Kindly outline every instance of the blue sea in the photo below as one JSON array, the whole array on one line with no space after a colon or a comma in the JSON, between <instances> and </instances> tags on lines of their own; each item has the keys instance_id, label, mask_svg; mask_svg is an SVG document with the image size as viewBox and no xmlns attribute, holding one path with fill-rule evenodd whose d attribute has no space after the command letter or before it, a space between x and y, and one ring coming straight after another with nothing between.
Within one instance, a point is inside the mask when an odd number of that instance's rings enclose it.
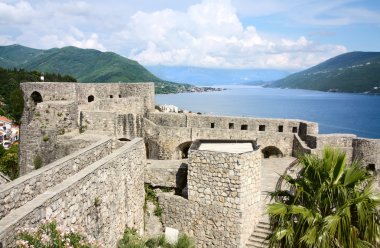
<instances>
[{"instance_id":1,"label":"blue sea","mask_svg":"<svg viewBox=\"0 0 380 248\"><path fill-rule=\"evenodd\" d=\"M172 104L181 108L206 114L211 114L235 116L301 119L319 123L319 133L350 133L358 135L359 137L376 138L380 138L380 96L344 93L337 93L292 89L264 88L256 86L225 85L221 86L214 86L228 89L220 92L188 93L161 95L156 95L156 104Z\"/></svg>"}]
</instances>

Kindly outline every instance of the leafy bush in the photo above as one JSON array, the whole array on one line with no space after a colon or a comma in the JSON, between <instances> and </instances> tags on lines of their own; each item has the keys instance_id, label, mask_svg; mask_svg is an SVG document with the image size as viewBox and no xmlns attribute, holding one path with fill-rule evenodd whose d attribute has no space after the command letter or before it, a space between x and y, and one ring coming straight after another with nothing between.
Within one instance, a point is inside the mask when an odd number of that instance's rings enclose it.
<instances>
[{"instance_id":1,"label":"leafy bush","mask_svg":"<svg viewBox=\"0 0 380 248\"><path fill-rule=\"evenodd\" d=\"M159 205L157 197L155 191L154 191L152 186L148 184L145 184L145 196L144 213L146 209L146 205L147 201L148 201L152 202L155 206L154 214L158 217L162 218L161 217L162 213L162 209Z\"/></svg>"},{"instance_id":2,"label":"leafy bush","mask_svg":"<svg viewBox=\"0 0 380 248\"><path fill-rule=\"evenodd\" d=\"M38 228L28 229L23 229L18 231L16 245L21 248L22 247L50 248L61 247L89 248L94 247L100 247L100 245L94 241L90 241L83 235L76 230L72 228L68 229L64 229L57 226L57 222L53 220L54 221L43 221Z\"/></svg>"},{"instance_id":3,"label":"leafy bush","mask_svg":"<svg viewBox=\"0 0 380 248\"><path fill-rule=\"evenodd\" d=\"M42 157L38 154L37 153L36 157L35 157L33 162L35 169L38 169L42 167L43 161Z\"/></svg>"},{"instance_id":4,"label":"leafy bush","mask_svg":"<svg viewBox=\"0 0 380 248\"><path fill-rule=\"evenodd\" d=\"M8 176L13 180L19 176L18 155L18 146L17 144L13 144L11 148L9 150L5 150L1 144L0 147L0 171Z\"/></svg>"},{"instance_id":5,"label":"leafy bush","mask_svg":"<svg viewBox=\"0 0 380 248\"><path fill-rule=\"evenodd\" d=\"M46 142L49 140L49 136L45 135L43 137L43 141Z\"/></svg>"},{"instance_id":6,"label":"leafy bush","mask_svg":"<svg viewBox=\"0 0 380 248\"><path fill-rule=\"evenodd\" d=\"M191 238L184 234L182 234L178 240L178 242L174 244L171 244L166 240L164 235L161 235L155 238L151 238L147 240L142 239L137 233L135 230L131 229L126 229L124 233L123 237L118 243L118 248L159 248L157 247L164 248L195 248L194 242Z\"/></svg>"},{"instance_id":7,"label":"leafy bush","mask_svg":"<svg viewBox=\"0 0 380 248\"><path fill-rule=\"evenodd\" d=\"M124 232L123 238L118 242L118 248L146 248L144 240L139 236L135 230L131 229L126 229Z\"/></svg>"}]
</instances>

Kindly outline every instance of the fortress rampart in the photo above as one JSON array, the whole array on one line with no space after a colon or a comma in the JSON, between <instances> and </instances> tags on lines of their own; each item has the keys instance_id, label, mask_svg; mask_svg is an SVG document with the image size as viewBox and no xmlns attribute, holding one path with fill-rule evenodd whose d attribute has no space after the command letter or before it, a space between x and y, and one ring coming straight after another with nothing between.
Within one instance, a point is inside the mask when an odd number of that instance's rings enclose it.
<instances>
[{"instance_id":1,"label":"fortress rampart","mask_svg":"<svg viewBox=\"0 0 380 248\"><path fill-rule=\"evenodd\" d=\"M143 216L144 192L143 175L145 164L144 145L142 139L135 139L98 161L89 165L70 177L57 184L44 193L35 197L21 207L14 210L0 220L0 242L3 247L14 247L14 240L17 229L25 226L34 227L43 219L55 219L64 226L81 228L89 237L97 240L109 247L114 247L126 227L134 228L141 233L143 232ZM35 180L30 184L38 184Z\"/></svg>"},{"instance_id":2,"label":"fortress rampart","mask_svg":"<svg viewBox=\"0 0 380 248\"><path fill-rule=\"evenodd\" d=\"M125 227L135 228L143 234L144 182L154 186L171 187L175 193L162 193L158 198L163 211L162 223L166 227L173 227L195 237L198 247L244 247L261 215L262 198L261 179L264 159L301 155L306 153L319 154L325 146L338 147L346 152L349 160L360 159L366 168L380 175L380 140L360 138L350 134L318 134L318 123L298 120L163 113L157 113L154 109L154 85L150 83L129 84L117 83L104 84L50 83L21 83L25 104L21 128L19 162L22 176L14 181L0 185L0 247L14 247L15 230L20 227L37 225L41 219L54 218L63 225L81 227L89 236L99 240L107 247L114 247ZM230 144L251 143L252 150L232 151L200 149L200 143L211 143L216 142ZM40 156L42 168L37 169L35 161Z\"/></svg>"},{"instance_id":3,"label":"fortress rampart","mask_svg":"<svg viewBox=\"0 0 380 248\"><path fill-rule=\"evenodd\" d=\"M103 138L103 139L87 147L62 158L40 169L34 171L7 184L0 188L0 220L12 210L20 207L40 194L60 183L69 177L74 175L79 171L89 165L110 154L112 146L112 138Z\"/></svg>"}]
</instances>

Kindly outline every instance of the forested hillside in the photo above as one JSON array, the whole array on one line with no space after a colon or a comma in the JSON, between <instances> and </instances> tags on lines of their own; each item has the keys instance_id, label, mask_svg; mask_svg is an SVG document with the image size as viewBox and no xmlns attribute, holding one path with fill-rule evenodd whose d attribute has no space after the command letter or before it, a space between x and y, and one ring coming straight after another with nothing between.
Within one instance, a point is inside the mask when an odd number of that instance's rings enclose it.
<instances>
[{"instance_id":1,"label":"forested hillside","mask_svg":"<svg viewBox=\"0 0 380 248\"><path fill-rule=\"evenodd\" d=\"M124 57L112 52L103 52L93 49L84 49L73 47L56 48L44 50L30 48L19 45L12 45L8 46L0 46L0 66L11 69L14 68L22 68L27 70L54 73L73 75L79 82L123 82L127 83L136 82L154 82L156 87L156 93L174 93L188 91L192 85L184 84L179 84L163 80L154 75L137 62Z\"/></svg>"},{"instance_id":2,"label":"forested hillside","mask_svg":"<svg viewBox=\"0 0 380 248\"><path fill-rule=\"evenodd\" d=\"M271 87L294 88L307 89L325 91L351 92L364 93L372 93L376 94L380 93L380 52L352 52L337 56L313 67L308 69L291 75L283 79L274 82L267 85Z\"/></svg>"},{"instance_id":3,"label":"forested hillside","mask_svg":"<svg viewBox=\"0 0 380 248\"><path fill-rule=\"evenodd\" d=\"M24 105L22 94L20 87L20 83L25 82L37 82L41 81L42 73L37 71L27 71L23 69L5 69L0 67L0 115L3 115L18 122L20 121L23 109L23 103ZM71 76L52 73L43 73L45 81L54 82L76 82L75 78Z\"/></svg>"}]
</instances>

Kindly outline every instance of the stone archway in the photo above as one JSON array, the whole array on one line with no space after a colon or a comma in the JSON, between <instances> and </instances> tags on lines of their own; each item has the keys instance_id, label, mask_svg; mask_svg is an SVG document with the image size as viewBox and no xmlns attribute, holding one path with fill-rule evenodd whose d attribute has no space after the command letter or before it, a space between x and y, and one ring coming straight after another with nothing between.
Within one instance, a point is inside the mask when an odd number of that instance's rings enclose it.
<instances>
[{"instance_id":1,"label":"stone archway","mask_svg":"<svg viewBox=\"0 0 380 248\"><path fill-rule=\"evenodd\" d=\"M41 95L38 91L34 91L31 95L31 98L35 105L37 105L39 103L43 102L43 99Z\"/></svg>"},{"instance_id":2,"label":"stone archway","mask_svg":"<svg viewBox=\"0 0 380 248\"><path fill-rule=\"evenodd\" d=\"M267 146L261 150L262 153L264 158L278 158L283 157L283 154L280 149L274 146Z\"/></svg>"},{"instance_id":3,"label":"stone archway","mask_svg":"<svg viewBox=\"0 0 380 248\"><path fill-rule=\"evenodd\" d=\"M177 158L180 159L184 159L188 158L188 154L190 147L192 143L192 141L188 141L183 143L182 143L178 146L177 146L176 150Z\"/></svg>"}]
</instances>

